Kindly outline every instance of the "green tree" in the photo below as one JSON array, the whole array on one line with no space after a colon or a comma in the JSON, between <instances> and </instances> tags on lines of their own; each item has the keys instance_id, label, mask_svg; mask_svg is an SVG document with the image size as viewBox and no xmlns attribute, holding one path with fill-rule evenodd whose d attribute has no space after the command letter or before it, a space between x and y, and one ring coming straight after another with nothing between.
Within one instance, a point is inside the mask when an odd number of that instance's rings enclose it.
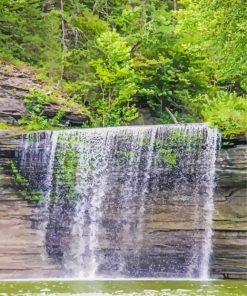
<instances>
[{"instance_id":1,"label":"green tree","mask_svg":"<svg viewBox=\"0 0 247 296\"><path fill-rule=\"evenodd\" d=\"M246 6L244 0L226 1L221 2L214 0L152 0L146 1L136 0L0 0L0 54L12 58L18 59L41 69L48 76L47 80L73 104L80 104L80 108L90 115L89 125L102 126L126 124L138 116L138 108L146 107L163 123L207 120L220 127L227 135L243 132L243 119L237 120L237 126L231 125L232 118L218 122L219 106L227 115L230 111L242 118L242 114L234 103L245 97L247 89L247 39ZM219 92L224 90L224 100L219 98ZM217 98L214 104L212 98Z\"/></svg>"},{"instance_id":2,"label":"green tree","mask_svg":"<svg viewBox=\"0 0 247 296\"><path fill-rule=\"evenodd\" d=\"M61 39L61 23L60 16L53 9L51 12L45 14L44 19L44 30L46 33L46 42L44 42L43 53L43 64L46 70L51 81L56 83L60 80L63 75L63 53Z\"/></svg>"},{"instance_id":3,"label":"green tree","mask_svg":"<svg viewBox=\"0 0 247 296\"><path fill-rule=\"evenodd\" d=\"M32 64L40 64L40 60L42 49L42 34L43 20L41 11L42 7L42 1L38 0L29 0L25 1L19 0L0 0L0 52L6 56L11 56Z\"/></svg>"},{"instance_id":4,"label":"green tree","mask_svg":"<svg viewBox=\"0 0 247 296\"><path fill-rule=\"evenodd\" d=\"M185 50L191 54L199 54L204 56L211 61L215 69L215 79L220 86L224 86L229 91L235 90L240 94L247 91L247 19L246 0L237 0L233 1L229 0L222 1L202 0L181 0L180 3L185 7L177 12L177 17L178 21L177 32L183 36L182 45Z\"/></svg>"},{"instance_id":5,"label":"green tree","mask_svg":"<svg viewBox=\"0 0 247 296\"><path fill-rule=\"evenodd\" d=\"M95 68L98 89L100 95L96 102L92 102L97 112L97 118L103 126L112 125L119 125L132 120L138 116L137 111L133 102L133 98L137 91L136 77L133 68L133 61L130 56L130 49L123 37L114 31L108 31L110 32L103 33L96 41L99 51L99 58L93 60L89 63Z\"/></svg>"}]
</instances>

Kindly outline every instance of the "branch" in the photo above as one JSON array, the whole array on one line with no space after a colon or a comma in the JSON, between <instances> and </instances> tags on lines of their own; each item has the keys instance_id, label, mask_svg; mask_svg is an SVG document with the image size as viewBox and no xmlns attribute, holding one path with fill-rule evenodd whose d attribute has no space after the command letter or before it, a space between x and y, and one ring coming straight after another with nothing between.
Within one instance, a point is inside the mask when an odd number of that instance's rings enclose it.
<instances>
[{"instance_id":1,"label":"branch","mask_svg":"<svg viewBox=\"0 0 247 296\"><path fill-rule=\"evenodd\" d=\"M168 107L165 107L166 112L169 114L173 122L173 123L178 124L178 122L176 118L169 109Z\"/></svg>"},{"instance_id":2,"label":"branch","mask_svg":"<svg viewBox=\"0 0 247 296\"><path fill-rule=\"evenodd\" d=\"M138 41L138 42L134 44L130 51L132 53L140 47L140 41Z\"/></svg>"}]
</instances>

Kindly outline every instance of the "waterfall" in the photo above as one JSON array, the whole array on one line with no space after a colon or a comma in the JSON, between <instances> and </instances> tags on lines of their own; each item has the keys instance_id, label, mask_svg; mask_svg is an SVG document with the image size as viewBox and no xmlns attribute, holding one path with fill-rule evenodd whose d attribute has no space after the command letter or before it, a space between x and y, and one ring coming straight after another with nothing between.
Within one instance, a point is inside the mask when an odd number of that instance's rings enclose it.
<instances>
[{"instance_id":1,"label":"waterfall","mask_svg":"<svg viewBox=\"0 0 247 296\"><path fill-rule=\"evenodd\" d=\"M204 238L204 243L202 247L202 251L203 255L201 264L200 273L200 278L204 279L208 279L210 277L209 270L210 261L210 257L212 253L212 237L213 233L212 228L213 217L214 203L213 199L214 193L214 189L215 167L216 157L217 143L217 139L218 135L216 130L212 130L210 136L211 140L211 144L208 150L208 157L210 160L208 170L208 174L205 185L207 193L207 199L204 206L206 213L206 232Z\"/></svg>"},{"instance_id":2,"label":"waterfall","mask_svg":"<svg viewBox=\"0 0 247 296\"><path fill-rule=\"evenodd\" d=\"M20 170L33 186L43 192L43 198L40 203L41 227L44 233L45 244L48 255L61 265L68 276L84 278L109 277L175 277L208 278L210 271L210 259L212 251L212 235L213 195L217 131L209 128L204 124L138 126L68 130L31 133L22 137L23 146L18 150L16 162Z\"/></svg>"}]
</instances>

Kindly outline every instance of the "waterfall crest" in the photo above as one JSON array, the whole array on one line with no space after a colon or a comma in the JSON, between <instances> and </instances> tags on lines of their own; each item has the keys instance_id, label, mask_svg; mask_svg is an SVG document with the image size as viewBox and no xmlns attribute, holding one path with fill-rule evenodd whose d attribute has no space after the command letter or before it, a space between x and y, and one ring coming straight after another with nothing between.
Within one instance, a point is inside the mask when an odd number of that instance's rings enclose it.
<instances>
[{"instance_id":1,"label":"waterfall crest","mask_svg":"<svg viewBox=\"0 0 247 296\"><path fill-rule=\"evenodd\" d=\"M108 277L148 277L207 278L209 274L210 257L212 250L212 232L213 192L217 131L209 128L204 124L188 124L184 125L167 125L86 129L39 132L23 136L23 144L17 154L17 164L32 186L43 191L43 198L40 203L41 226L43 230L47 254L61 264L68 275L83 278Z\"/></svg>"}]
</instances>

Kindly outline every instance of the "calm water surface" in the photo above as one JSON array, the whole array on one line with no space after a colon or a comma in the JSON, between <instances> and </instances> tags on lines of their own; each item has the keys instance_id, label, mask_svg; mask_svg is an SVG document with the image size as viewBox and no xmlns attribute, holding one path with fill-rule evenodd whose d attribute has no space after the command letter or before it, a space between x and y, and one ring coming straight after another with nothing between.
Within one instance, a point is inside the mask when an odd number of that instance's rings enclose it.
<instances>
[{"instance_id":1,"label":"calm water surface","mask_svg":"<svg viewBox=\"0 0 247 296\"><path fill-rule=\"evenodd\" d=\"M98 296L117 295L140 295L169 296L174 295L185 296L190 295L194 296L207 295L217 296L221 295L238 296L247 296L247 281L224 280L220 281L183 281L151 280L111 280L85 281L70 280L64 281L49 281L4 281L0 282L0 296L13 295L45 295L93 295Z\"/></svg>"}]
</instances>

